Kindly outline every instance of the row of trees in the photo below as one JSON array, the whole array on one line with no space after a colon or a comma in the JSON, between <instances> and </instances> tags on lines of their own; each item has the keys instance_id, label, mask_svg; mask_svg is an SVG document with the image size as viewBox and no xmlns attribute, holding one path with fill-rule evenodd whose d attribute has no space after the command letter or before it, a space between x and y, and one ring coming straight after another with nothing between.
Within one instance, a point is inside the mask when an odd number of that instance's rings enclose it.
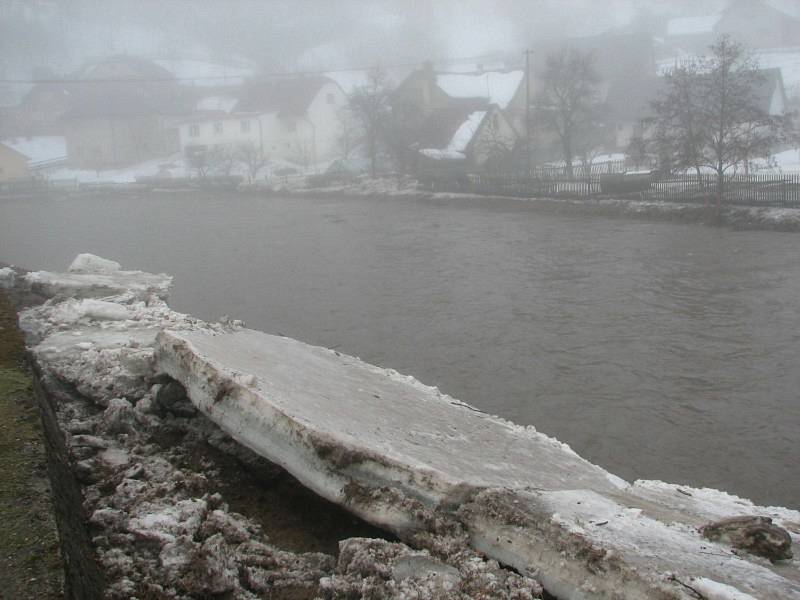
<instances>
[{"instance_id":1,"label":"row of trees","mask_svg":"<svg viewBox=\"0 0 800 600\"><path fill-rule=\"evenodd\" d=\"M758 93L764 82L764 75L741 44L724 35L711 47L708 57L687 62L664 76L662 89L653 91L660 95L650 103L650 115L641 122L642 134L631 141L628 153L638 164L650 155L656 157L660 170L671 173L692 170L698 173L710 169L716 176L716 195L718 204L724 193L726 175L757 158L768 157L781 143L797 143L792 127L793 114L771 115ZM548 58L533 113L535 119L554 134L560 143L567 174L572 175L574 155L591 162L591 153L605 142L603 106L598 99L597 78L590 55L567 49Z\"/></svg>"},{"instance_id":2,"label":"row of trees","mask_svg":"<svg viewBox=\"0 0 800 600\"><path fill-rule=\"evenodd\" d=\"M792 114L772 115L757 92L764 83L764 75L742 45L724 35L718 42L711 46L710 56L684 64L666 76L663 96L651 103L652 115L644 121L647 138L663 169L672 172L677 171L710 169L716 175L716 198L719 205L724 192L726 175L741 166L747 171L749 162L757 158L768 158L779 144L794 142Z\"/></svg>"},{"instance_id":3,"label":"row of trees","mask_svg":"<svg viewBox=\"0 0 800 600\"><path fill-rule=\"evenodd\" d=\"M250 142L232 148L221 146L216 146L209 149L203 149L187 152L187 159L190 167L194 169L200 177L205 177L212 173L225 176L229 176L238 165L246 170L250 181L255 180L260 170L269 163L268 158L257 144Z\"/></svg>"}]
</instances>

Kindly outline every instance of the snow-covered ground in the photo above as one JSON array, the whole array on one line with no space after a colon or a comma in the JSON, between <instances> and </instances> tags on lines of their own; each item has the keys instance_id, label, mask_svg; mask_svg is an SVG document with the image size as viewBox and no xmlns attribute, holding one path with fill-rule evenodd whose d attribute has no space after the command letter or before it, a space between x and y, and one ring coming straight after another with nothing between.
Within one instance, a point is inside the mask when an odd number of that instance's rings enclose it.
<instances>
[{"instance_id":1,"label":"snow-covered ground","mask_svg":"<svg viewBox=\"0 0 800 600\"><path fill-rule=\"evenodd\" d=\"M137 177L150 176L181 177L187 177L191 175L191 170L186 163L185 159L179 153L167 157L149 160L132 166L115 169L100 170L77 169L69 167L61 167L47 170L47 179L52 181L65 180L74 180L82 184L101 183L134 183Z\"/></svg>"}]
</instances>

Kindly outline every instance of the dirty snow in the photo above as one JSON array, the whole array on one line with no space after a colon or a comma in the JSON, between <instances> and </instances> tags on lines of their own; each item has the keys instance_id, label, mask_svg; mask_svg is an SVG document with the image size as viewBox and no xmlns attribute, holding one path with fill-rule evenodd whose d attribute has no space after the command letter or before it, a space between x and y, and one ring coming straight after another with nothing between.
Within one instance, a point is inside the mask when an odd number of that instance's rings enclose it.
<instances>
[{"instance_id":1,"label":"dirty snow","mask_svg":"<svg viewBox=\"0 0 800 600\"><path fill-rule=\"evenodd\" d=\"M725 585L703 577L690 580L689 584L691 588L702 594L706 600L756 600L756 597L744 593L731 586Z\"/></svg>"},{"instance_id":2,"label":"dirty snow","mask_svg":"<svg viewBox=\"0 0 800 600\"><path fill-rule=\"evenodd\" d=\"M109 576L108 598L155 595L178 598L219 594L248 599L292 585L332 600L365 591L387 598L533 598L539 594L538 580L559 597L574 598L604 594L639 600L661 593L677 599L693 598L687 585L714 599L735 600L800 598L798 559L775 565L702 538L696 528L716 516L763 514L788 528L796 543L800 512L760 506L715 490L700 490L651 481L627 483L577 456L569 447L541 433L483 413L409 377L327 349L244 329L240 322L207 323L171 310L164 301L171 277L119 269L106 273L28 273L16 285L35 286L50 299L21 313L20 321L66 433L76 475L81 481L100 563ZM271 545L255 523L231 511L215 489L213 464L200 470L178 467L196 439L235 455L259 459L217 427L286 468L307 485L370 520L400 532L404 544L375 540L344 540L338 563L328 555L288 553ZM155 432L180 430L183 443L165 449L148 441ZM185 383L189 397L180 385L155 381L165 371ZM104 265L104 259L84 257L76 262L88 269ZM517 567L517 575L478 553Z\"/></svg>"}]
</instances>

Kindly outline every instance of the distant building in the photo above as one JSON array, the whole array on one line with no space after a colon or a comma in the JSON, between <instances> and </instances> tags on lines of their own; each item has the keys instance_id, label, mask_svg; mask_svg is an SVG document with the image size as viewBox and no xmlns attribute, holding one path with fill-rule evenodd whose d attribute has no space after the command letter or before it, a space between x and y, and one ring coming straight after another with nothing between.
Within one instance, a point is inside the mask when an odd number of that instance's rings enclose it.
<instances>
[{"instance_id":1,"label":"distant building","mask_svg":"<svg viewBox=\"0 0 800 600\"><path fill-rule=\"evenodd\" d=\"M30 174L28 168L28 157L12 148L4 143L0 143L0 182L5 182L28 177Z\"/></svg>"},{"instance_id":2,"label":"distant building","mask_svg":"<svg viewBox=\"0 0 800 600\"><path fill-rule=\"evenodd\" d=\"M178 152L177 117L186 113L186 94L178 86L169 72L149 61L125 56L108 59L88 67L76 75L81 81L71 87L71 106L61 119L66 140L69 165L80 168L102 169L128 165Z\"/></svg>"},{"instance_id":3,"label":"distant building","mask_svg":"<svg viewBox=\"0 0 800 600\"><path fill-rule=\"evenodd\" d=\"M395 90L392 96L392 113L405 137L402 142L405 147L416 151L416 160L408 161L423 169L448 167L466 169L483 168L492 163L507 158L513 150L521 133L513 105L521 101L524 108L524 72L520 70L509 70L462 72L435 71L431 63L427 63L421 68L411 73Z\"/></svg>"},{"instance_id":4,"label":"distant building","mask_svg":"<svg viewBox=\"0 0 800 600\"><path fill-rule=\"evenodd\" d=\"M724 10L713 14L702 16L677 18L669 20L666 25L665 40L668 47L675 51L679 50L690 53L703 53L720 35L727 34L752 48L773 48L800 45L800 19L786 11L782 5L769 0L731 0Z\"/></svg>"},{"instance_id":5,"label":"distant building","mask_svg":"<svg viewBox=\"0 0 800 600\"><path fill-rule=\"evenodd\" d=\"M289 161L306 167L336 158L339 153L338 144L341 130L340 111L347 105L347 98L340 85L326 77L298 77L248 83L244 87L238 100L228 97L207 97L198 102L195 112L181 123L179 133L181 151L187 154L206 151L215 147L226 147L232 149L242 145L253 145L261 150L266 157Z\"/></svg>"},{"instance_id":6,"label":"distant building","mask_svg":"<svg viewBox=\"0 0 800 600\"><path fill-rule=\"evenodd\" d=\"M637 81L618 80L609 90L606 101L608 109L609 123L614 132L617 150L623 151L627 148L633 138L643 135L642 119L652 115L651 102L664 95L666 83L664 77L655 77L647 80ZM759 109L770 116L781 116L787 113L787 100L782 75L780 69L763 69L759 71L761 76L751 91Z\"/></svg>"},{"instance_id":7,"label":"distant building","mask_svg":"<svg viewBox=\"0 0 800 600\"><path fill-rule=\"evenodd\" d=\"M418 170L425 170L447 168L460 168L464 170L508 168L510 159L517 139L516 132L497 105L493 104L481 110L476 110L467 106L457 106L438 109L429 114L419 142L420 146L417 166Z\"/></svg>"},{"instance_id":8,"label":"distant building","mask_svg":"<svg viewBox=\"0 0 800 600\"><path fill-rule=\"evenodd\" d=\"M51 168L59 167L66 163L67 159L66 142L64 138L59 136L26 136L9 138L0 141L7 146L28 157L28 170L41 172Z\"/></svg>"}]
</instances>

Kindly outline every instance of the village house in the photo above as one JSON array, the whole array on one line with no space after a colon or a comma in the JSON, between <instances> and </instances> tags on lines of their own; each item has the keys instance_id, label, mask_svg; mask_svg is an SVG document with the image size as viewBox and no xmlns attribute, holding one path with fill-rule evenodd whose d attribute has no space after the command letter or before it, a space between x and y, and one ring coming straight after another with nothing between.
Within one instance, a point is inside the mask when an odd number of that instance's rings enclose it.
<instances>
[{"instance_id":1,"label":"village house","mask_svg":"<svg viewBox=\"0 0 800 600\"><path fill-rule=\"evenodd\" d=\"M652 115L651 102L664 95L666 83L664 77L653 77L648 80L638 81L619 80L609 89L606 101L608 109L608 122L614 134L616 150L624 152L635 137L642 137L645 133L642 120ZM781 69L760 69L760 76L751 91L759 109L770 116L784 116L787 110L787 100Z\"/></svg>"},{"instance_id":2,"label":"village house","mask_svg":"<svg viewBox=\"0 0 800 600\"><path fill-rule=\"evenodd\" d=\"M27 178L30 174L28 168L28 157L7 145L0 142L0 182L5 182Z\"/></svg>"},{"instance_id":3,"label":"village house","mask_svg":"<svg viewBox=\"0 0 800 600\"><path fill-rule=\"evenodd\" d=\"M459 106L437 109L428 116L419 141L420 146L416 168L420 172L435 170L501 170L507 166L517 139L516 133L500 108L493 104L486 107Z\"/></svg>"},{"instance_id":4,"label":"village house","mask_svg":"<svg viewBox=\"0 0 800 600\"><path fill-rule=\"evenodd\" d=\"M397 129L406 135L401 145L416 152L415 159L410 161L417 169L448 168L483 168L502 159L508 159L520 135L517 115L509 109L513 101L521 95L524 108L524 72L520 70L502 71L436 72L431 63L425 63L422 68L413 72L397 87L392 96L392 109L394 118L400 125Z\"/></svg>"},{"instance_id":5,"label":"village house","mask_svg":"<svg viewBox=\"0 0 800 600\"><path fill-rule=\"evenodd\" d=\"M91 66L78 74L82 82L73 86L71 107L62 118L69 165L78 168L103 169L133 164L154 158L165 156L178 151L177 117L186 112L185 105L186 95L178 86L169 72L149 61L127 57L115 57Z\"/></svg>"},{"instance_id":6,"label":"village house","mask_svg":"<svg viewBox=\"0 0 800 600\"><path fill-rule=\"evenodd\" d=\"M785 6L768 0L732 0L722 11L704 16L684 17L672 19L667 22L664 40L667 48L672 52L701 53L705 52L708 46L722 35L727 34L752 48L773 48L800 45L800 20L796 14L791 14L785 10Z\"/></svg>"},{"instance_id":7,"label":"village house","mask_svg":"<svg viewBox=\"0 0 800 600\"><path fill-rule=\"evenodd\" d=\"M207 151L215 147L233 150L245 145L258 148L264 157L292 162L306 168L337 158L339 154L339 138L341 130L340 113L347 103L346 95L337 83L327 77L298 77L247 83L238 96L212 96L204 98L197 104L195 112L180 125L179 134L181 150L188 155Z\"/></svg>"}]
</instances>

